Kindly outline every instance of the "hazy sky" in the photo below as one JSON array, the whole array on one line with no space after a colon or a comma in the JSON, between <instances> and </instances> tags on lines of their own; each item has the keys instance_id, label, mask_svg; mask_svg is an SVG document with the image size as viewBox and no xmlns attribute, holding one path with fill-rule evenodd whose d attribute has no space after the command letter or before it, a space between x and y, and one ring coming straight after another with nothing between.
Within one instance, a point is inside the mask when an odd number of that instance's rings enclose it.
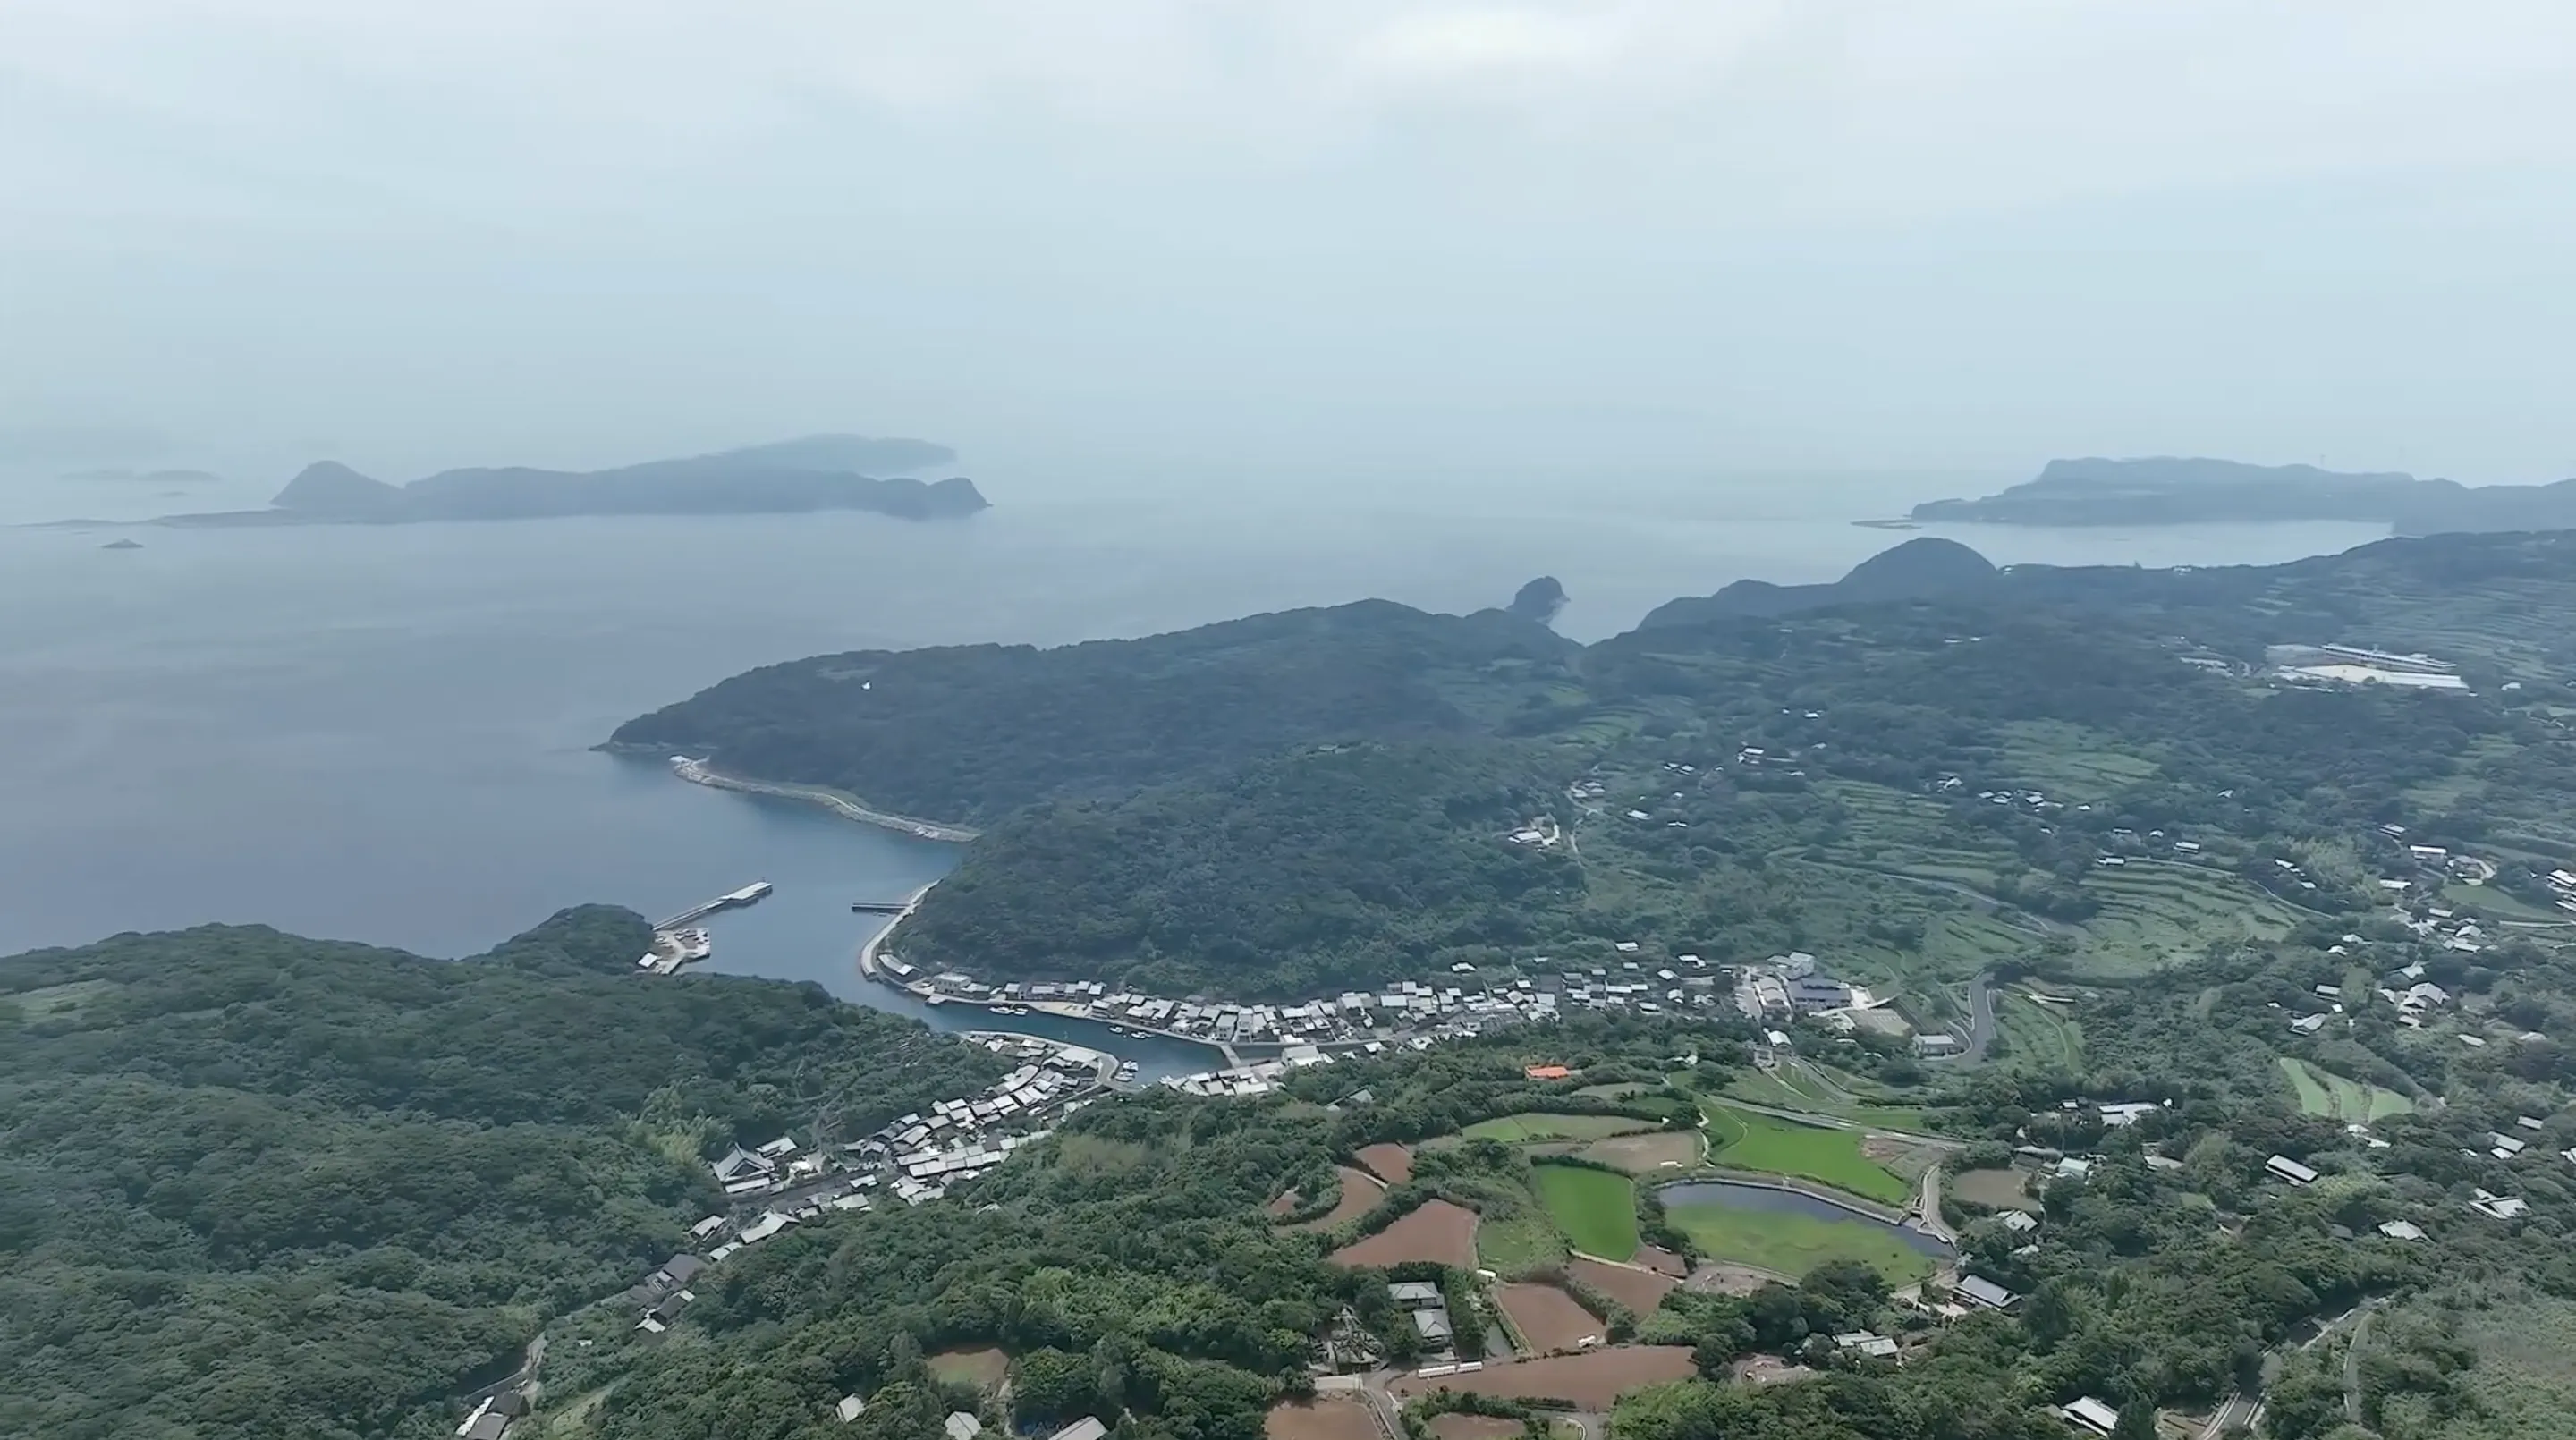
<instances>
[{"instance_id":1,"label":"hazy sky","mask_svg":"<svg viewBox=\"0 0 2576 1440\"><path fill-rule=\"evenodd\" d=\"M0 424L163 426L193 455L333 453L397 479L444 463L605 461L820 428L925 434L1027 469L1057 457L1406 462L2024 469L2055 453L2194 452L2528 481L2576 471L2576 4L2566 0L1521 0L741 0L0 0Z\"/></svg>"}]
</instances>

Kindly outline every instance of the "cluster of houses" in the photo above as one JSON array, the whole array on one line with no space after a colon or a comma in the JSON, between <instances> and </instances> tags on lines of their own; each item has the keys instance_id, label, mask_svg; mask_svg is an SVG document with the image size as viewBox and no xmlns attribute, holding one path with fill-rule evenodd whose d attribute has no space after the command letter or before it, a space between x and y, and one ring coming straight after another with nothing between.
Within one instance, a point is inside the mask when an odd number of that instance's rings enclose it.
<instances>
[{"instance_id":1,"label":"cluster of houses","mask_svg":"<svg viewBox=\"0 0 2576 1440\"><path fill-rule=\"evenodd\" d=\"M2290 684L2333 687L2375 685L2466 693L2467 684L2454 665L2424 654L2401 654L2342 644L2266 646L2265 659L2275 678Z\"/></svg>"},{"instance_id":2,"label":"cluster of houses","mask_svg":"<svg viewBox=\"0 0 2576 1440\"><path fill-rule=\"evenodd\" d=\"M981 1418L971 1412L953 1411L945 1416L942 1427L945 1440L975 1440L983 1433L984 1427ZM836 1400L833 1411L834 1419L845 1425L857 1421L867 1410L866 1401L858 1395L848 1394ZM1090 1440L1097 1440L1107 1432L1103 1426ZM1060 1436L1079 1427L1070 1426L1056 1433ZM1097 1426L1099 1422L1092 1420L1091 1424Z\"/></svg>"},{"instance_id":3,"label":"cluster of houses","mask_svg":"<svg viewBox=\"0 0 2576 1440\"><path fill-rule=\"evenodd\" d=\"M526 1394L513 1385L483 1396L454 1432L462 1440L502 1440L529 1410Z\"/></svg>"},{"instance_id":4,"label":"cluster of houses","mask_svg":"<svg viewBox=\"0 0 2576 1440\"><path fill-rule=\"evenodd\" d=\"M2556 908L2576 915L2576 873L2564 868L2558 868L2550 871L2543 879L2554 898L2553 903Z\"/></svg>"},{"instance_id":5,"label":"cluster of houses","mask_svg":"<svg viewBox=\"0 0 2576 1440\"><path fill-rule=\"evenodd\" d=\"M1407 1312L1420 1340L1425 1357L1433 1360L1454 1359L1455 1331L1442 1289L1433 1282L1400 1282L1389 1285L1390 1296Z\"/></svg>"}]
</instances>

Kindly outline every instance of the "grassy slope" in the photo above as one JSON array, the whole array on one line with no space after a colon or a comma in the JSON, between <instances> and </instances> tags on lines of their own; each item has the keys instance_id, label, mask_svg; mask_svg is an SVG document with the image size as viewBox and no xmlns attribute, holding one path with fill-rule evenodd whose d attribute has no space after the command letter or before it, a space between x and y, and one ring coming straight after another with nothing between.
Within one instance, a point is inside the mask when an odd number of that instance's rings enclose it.
<instances>
[{"instance_id":1,"label":"grassy slope","mask_svg":"<svg viewBox=\"0 0 2576 1440\"><path fill-rule=\"evenodd\" d=\"M2394 1115L2412 1113L2415 1107L2411 1098L2391 1090L2344 1077L2286 1055L2278 1061L2296 1093L2301 1112L2349 1123L2365 1123Z\"/></svg>"},{"instance_id":2,"label":"grassy slope","mask_svg":"<svg viewBox=\"0 0 2576 1440\"><path fill-rule=\"evenodd\" d=\"M1508 1143L1565 1139L1589 1140L1653 1128L1651 1123L1627 1116L1573 1115L1532 1112L1499 1117L1468 1126L1463 1133L1470 1138L1491 1139Z\"/></svg>"}]
</instances>

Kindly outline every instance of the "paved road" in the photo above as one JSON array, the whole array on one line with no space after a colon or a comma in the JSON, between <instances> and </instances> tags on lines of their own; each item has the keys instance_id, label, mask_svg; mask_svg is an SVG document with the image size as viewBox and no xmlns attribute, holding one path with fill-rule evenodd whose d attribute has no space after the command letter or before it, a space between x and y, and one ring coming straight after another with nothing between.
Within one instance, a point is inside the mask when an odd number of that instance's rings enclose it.
<instances>
[{"instance_id":1,"label":"paved road","mask_svg":"<svg viewBox=\"0 0 2576 1440\"><path fill-rule=\"evenodd\" d=\"M1969 996L1970 1005L1969 1028L1960 1057L1971 1063L1982 1061L1993 1039L1997 1024L1991 974L1981 972L1971 980Z\"/></svg>"},{"instance_id":2,"label":"paved road","mask_svg":"<svg viewBox=\"0 0 2576 1440\"><path fill-rule=\"evenodd\" d=\"M1941 1199L1941 1184L1942 1166L1936 1164L1925 1170L1917 1196L1918 1226L1922 1233L1956 1247L1957 1235L1942 1218Z\"/></svg>"}]
</instances>

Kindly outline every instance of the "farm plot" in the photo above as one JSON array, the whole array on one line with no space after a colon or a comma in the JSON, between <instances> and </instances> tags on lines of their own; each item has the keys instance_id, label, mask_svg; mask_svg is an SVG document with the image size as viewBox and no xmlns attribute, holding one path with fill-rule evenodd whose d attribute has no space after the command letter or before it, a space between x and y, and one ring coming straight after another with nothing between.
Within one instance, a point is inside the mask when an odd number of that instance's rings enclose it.
<instances>
[{"instance_id":1,"label":"farm plot","mask_svg":"<svg viewBox=\"0 0 2576 1440\"><path fill-rule=\"evenodd\" d=\"M1609 1264L1581 1258L1568 1261L1567 1270L1571 1277L1641 1316L1651 1313L1677 1282L1673 1277L1654 1271Z\"/></svg>"},{"instance_id":2,"label":"farm plot","mask_svg":"<svg viewBox=\"0 0 2576 1440\"><path fill-rule=\"evenodd\" d=\"M981 1348L944 1351L925 1357L925 1364L934 1376L945 1382L971 1384L988 1390L1000 1384L1008 1372L1009 1357L998 1348Z\"/></svg>"},{"instance_id":3,"label":"farm plot","mask_svg":"<svg viewBox=\"0 0 2576 1440\"><path fill-rule=\"evenodd\" d=\"M1743 1111L1715 1102L1705 1102L1711 1163L1725 1168L1802 1177L1886 1204L1901 1205L1911 1197L1911 1188L1903 1179L1865 1157L1859 1132L1803 1125L1760 1113Z\"/></svg>"},{"instance_id":4,"label":"farm plot","mask_svg":"<svg viewBox=\"0 0 2576 1440\"><path fill-rule=\"evenodd\" d=\"M2029 1194L2024 1173L2011 1169L1980 1169L1962 1172L1944 1177L1944 1187L1963 1201L1995 1209L2017 1209L2036 1212L2039 1203Z\"/></svg>"},{"instance_id":5,"label":"farm plot","mask_svg":"<svg viewBox=\"0 0 2576 1440\"><path fill-rule=\"evenodd\" d=\"M2351 1123L2366 1123L2394 1115L2412 1113L2415 1107L2412 1099L2398 1092L2347 1078L2293 1057L2282 1056L2277 1060L2290 1082L2303 1113Z\"/></svg>"},{"instance_id":6,"label":"farm plot","mask_svg":"<svg viewBox=\"0 0 2576 1440\"><path fill-rule=\"evenodd\" d=\"M1404 1377L1388 1387L1396 1394L1410 1399L1439 1388L1520 1399L1562 1398L1590 1411L1608 1411L1621 1394L1640 1387L1690 1378L1695 1372L1690 1346L1623 1346L1598 1349L1577 1355L1551 1357L1489 1366L1482 1371L1431 1378Z\"/></svg>"},{"instance_id":7,"label":"farm plot","mask_svg":"<svg viewBox=\"0 0 2576 1440\"><path fill-rule=\"evenodd\" d=\"M1282 1402L1271 1409L1265 1417L1264 1430L1266 1440L1384 1440L1379 1426L1366 1401L1352 1396L1323 1395L1304 1402Z\"/></svg>"},{"instance_id":8,"label":"farm plot","mask_svg":"<svg viewBox=\"0 0 2576 1440\"><path fill-rule=\"evenodd\" d=\"M1338 1250L1328 1257L1331 1263L1349 1266L1390 1266L1406 1261L1429 1261L1460 1269L1475 1267L1477 1214L1443 1199L1433 1199L1395 1221L1386 1229Z\"/></svg>"},{"instance_id":9,"label":"farm plot","mask_svg":"<svg viewBox=\"0 0 2576 1440\"><path fill-rule=\"evenodd\" d=\"M1401 1185L1411 1180L1413 1154L1405 1145L1385 1142L1362 1147L1355 1153L1359 1163L1391 1185Z\"/></svg>"},{"instance_id":10,"label":"farm plot","mask_svg":"<svg viewBox=\"0 0 2576 1440\"><path fill-rule=\"evenodd\" d=\"M1654 1128L1650 1122L1626 1116L1558 1114L1531 1112L1489 1119L1466 1127L1463 1133L1469 1137L1513 1143L1562 1140L1593 1140Z\"/></svg>"},{"instance_id":11,"label":"farm plot","mask_svg":"<svg viewBox=\"0 0 2576 1440\"><path fill-rule=\"evenodd\" d=\"M1339 1200L1331 1211L1325 1215L1288 1227L1300 1231L1312 1231L1328 1229L1358 1217L1376 1204L1384 1191L1376 1180L1364 1172L1348 1166L1341 1166L1336 1168L1340 1186Z\"/></svg>"},{"instance_id":12,"label":"farm plot","mask_svg":"<svg viewBox=\"0 0 2576 1440\"><path fill-rule=\"evenodd\" d=\"M2277 941L2288 935L2298 919L2297 913L2265 892L2228 873L2173 862L2133 860L2123 867L2097 870L2085 879L2085 888L2102 902L2100 911L2081 926L2093 942L2084 948L2078 963L2095 974L2139 975L2200 955L2211 941Z\"/></svg>"},{"instance_id":13,"label":"farm plot","mask_svg":"<svg viewBox=\"0 0 2576 1440\"><path fill-rule=\"evenodd\" d=\"M1897 1239L1887 1228L1856 1217L1850 1221L1827 1220L1797 1213L1749 1210L1721 1204L1691 1204L1670 1206L1668 1216L1711 1259L1736 1262L1785 1275L1801 1275L1829 1261L1849 1260L1867 1264L1899 1283L1922 1279L1934 1270L1933 1260Z\"/></svg>"},{"instance_id":14,"label":"farm plot","mask_svg":"<svg viewBox=\"0 0 2576 1440\"><path fill-rule=\"evenodd\" d=\"M1585 1159L1610 1165L1632 1174L1646 1174L1661 1170L1687 1168L1699 1160L1703 1141L1695 1131L1659 1131L1597 1140L1574 1153Z\"/></svg>"},{"instance_id":15,"label":"farm plot","mask_svg":"<svg viewBox=\"0 0 2576 1440\"><path fill-rule=\"evenodd\" d=\"M1531 1350L1538 1353L1573 1351L1587 1342L1598 1343L1607 1335L1604 1323L1563 1290L1553 1285L1537 1283L1514 1283L1500 1286L1496 1296L1506 1317Z\"/></svg>"},{"instance_id":16,"label":"farm plot","mask_svg":"<svg viewBox=\"0 0 2576 1440\"><path fill-rule=\"evenodd\" d=\"M1929 1121L1922 1109L1899 1105L1872 1103L1866 1099L1833 1092L1822 1076L1805 1064L1763 1070L1751 1070L1731 1076L1724 1090L1726 1096L1776 1108L1789 1109L1895 1129L1919 1131L1928 1128Z\"/></svg>"},{"instance_id":17,"label":"farm plot","mask_svg":"<svg viewBox=\"0 0 2576 1440\"><path fill-rule=\"evenodd\" d=\"M1996 1012L1997 1023L2007 1043L2007 1059L2014 1065L2047 1071L2080 1073L2083 1067L2082 1035L2075 1021L2018 991L2005 991Z\"/></svg>"},{"instance_id":18,"label":"farm plot","mask_svg":"<svg viewBox=\"0 0 2576 1440\"><path fill-rule=\"evenodd\" d=\"M1434 1417L1427 1422L1428 1429L1439 1440L1520 1440L1526 1432L1523 1423L1518 1419L1451 1412Z\"/></svg>"},{"instance_id":19,"label":"farm plot","mask_svg":"<svg viewBox=\"0 0 2576 1440\"><path fill-rule=\"evenodd\" d=\"M1639 1244L1634 1183L1623 1176L1582 1167L1544 1164L1535 1167L1535 1185L1550 1217L1573 1248L1612 1260L1627 1260Z\"/></svg>"}]
</instances>

